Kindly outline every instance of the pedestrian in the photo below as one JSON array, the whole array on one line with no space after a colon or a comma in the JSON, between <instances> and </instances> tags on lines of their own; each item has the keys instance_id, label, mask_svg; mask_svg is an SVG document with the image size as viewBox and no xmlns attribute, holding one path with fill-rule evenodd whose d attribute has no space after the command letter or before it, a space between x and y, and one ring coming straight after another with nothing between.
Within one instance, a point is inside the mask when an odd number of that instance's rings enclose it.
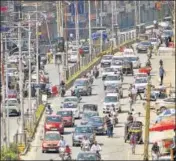
<instances>
[{"instance_id":1,"label":"pedestrian","mask_svg":"<svg viewBox=\"0 0 176 161\"><path fill-rule=\"evenodd\" d=\"M164 66L160 66L159 70L160 82L161 87L163 85L163 81L165 73L165 71L163 67Z\"/></svg>"},{"instance_id":2,"label":"pedestrian","mask_svg":"<svg viewBox=\"0 0 176 161\"><path fill-rule=\"evenodd\" d=\"M139 95L140 99L141 100L142 100L142 96L139 90L140 89L137 89L136 100Z\"/></svg>"},{"instance_id":3,"label":"pedestrian","mask_svg":"<svg viewBox=\"0 0 176 161\"><path fill-rule=\"evenodd\" d=\"M130 142L132 150L132 154L135 154L135 150L137 139L136 134L134 133L132 133L130 137Z\"/></svg>"},{"instance_id":4,"label":"pedestrian","mask_svg":"<svg viewBox=\"0 0 176 161\"><path fill-rule=\"evenodd\" d=\"M137 89L136 89L134 85L133 85L131 90L132 98L132 99L133 104L136 100Z\"/></svg>"},{"instance_id":5,"label":"pedestrian","mask_svg":"<svg viewBox=\"0 0 176 161\"><path fill-rule=\"evenodd\" d=\"M109 117L107 116L106 115L106 119L105 122L106 120L107 132L107 136L109 137L113 136L111 134L112 130L112 126L113 126Z\"/></svg>"},{"instance_id":6,"label":"pedestrian","mask_svg":"<svg viewBox=\"0 0 176 161\"><path fill-rule=\"evenodd\" d=\"M111 122L110 133L110 137L113 137L113 133L114 127L113 128L114 124L114 119L112 115L110 113L109 116Z\"/></svg>"},{"instance_id":7,"label":"pedestrian","mask_svg":"<svg viewBox=\"0 0 176 161\"><path fill-rule=\"evenodd\" d=\"M157 142L155 142L152 147L151 149L152 155L152 160L158 160L158 159L160 155L160 150L158 145Z\"/></svg>"}]
</instances>

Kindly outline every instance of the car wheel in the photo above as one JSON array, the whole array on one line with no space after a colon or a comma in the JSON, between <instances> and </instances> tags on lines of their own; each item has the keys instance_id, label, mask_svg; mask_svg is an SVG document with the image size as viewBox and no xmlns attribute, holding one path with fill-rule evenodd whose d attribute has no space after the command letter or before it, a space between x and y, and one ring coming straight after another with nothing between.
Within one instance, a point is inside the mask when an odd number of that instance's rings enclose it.
<instances>
[{"instance_id":1,"label":"car wheel","mask_svg":"<svg viewBox=\"0 0 176 161\"><path fill-rule=\"evenodd\" d=\"M42 153L45 153L44 149L43 151L42 149Z\"/></svg>"},{"instance_id":2,"label":"car wheel","mask_svg":"<svg viewBox=\"0 0 176 161\"><path fill-rule=\"evenodd\" d=\"M75 147L74 141L72 144L73 147Z\"/></svg>"},{"instance_id":3,"label":"car wheel","mask_svg":"<svg viewBox=\"0 0 176 161\"><path fill-rule=\"evenodd\" d=\"M166 107L162 106L161 108L160 106L160 111L161 113L166 110Z\"/></svg>"}]
</instances>

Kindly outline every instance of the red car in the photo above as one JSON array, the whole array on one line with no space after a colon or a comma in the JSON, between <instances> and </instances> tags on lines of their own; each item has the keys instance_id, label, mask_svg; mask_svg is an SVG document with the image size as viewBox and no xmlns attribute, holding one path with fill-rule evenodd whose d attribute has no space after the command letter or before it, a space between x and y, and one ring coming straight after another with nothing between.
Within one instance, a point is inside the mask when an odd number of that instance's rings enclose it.
<instances>
[{"instance_id":1,"label":"red car","mask_svg":"<svg viewBox=\"0 0 176 161\"><path fill-rule=\"evenodd\" d=\"M8 98L17 98L17 94L18 95L16 90L9 90L8 93Z\"/></svg>"},{"instance_id":2,"label":"red car","mask_svg":"<svg viewBox=\"0 0 176 161\"><path fill-rule=\"evenodd\" d=\"M44 126L45 132L48 131L58 131L62 134L64 134L64 125L62 117L57 115L48 115L50 116L46 116L46 118Z\"/></svg>"},{"instance_id":3,"label":"red car","mask_svg":"<svg viewBox=\"0 0 176 161\"><path fill-rule=\"evenodd\" d=\"M61 110L57 112L57 115L60 115L62 117L64 124L65 127L73 127L75 123L75 120L73 116L73 112L71 111L63 110Z\"/></svg>"}]
</instances>

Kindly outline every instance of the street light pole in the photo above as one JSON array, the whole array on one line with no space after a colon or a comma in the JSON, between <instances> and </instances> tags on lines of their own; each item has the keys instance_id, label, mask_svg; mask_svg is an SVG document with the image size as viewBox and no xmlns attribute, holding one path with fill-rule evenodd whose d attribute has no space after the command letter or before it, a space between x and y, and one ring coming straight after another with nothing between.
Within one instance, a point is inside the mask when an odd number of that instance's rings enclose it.
<instances>
[{"instance_id":1,"label":"street light pole","mask_svg":"<svg viewBox=\"0 0 176 161\"><path fill-rule=\"evenodd\" d=\"M8 59L7 44L7 38L5 34L5 62L6 76L6 96L7 102L6 106L7 104L6 109L7 107L6 116L6 121L7 125L6 123L7 128L6 126L6 131L7 139L6 137L7 141L7 147L9 147L10 141L9 142L10 137L9 132L10 131L9 128L9 112L8 97L8 84L9 80L8 82L9 77L8 72Z\"/></svg>"},{"instance_id":2,"label":"street light pole","mask_svg":"<svg viewBox=\"0 0 176 161\"><path fill-rule=\"evenodd\" d=\"M113 37L114 33L114 9L113 2L115 1L111 1L112 15L112 24L111 29L112 27L111 31L112 29L112 36L111 34L112 38L112 44L114 44L114 40L113 42L114 38L113 40L114 36Z\"/></svg>"},{"instance_id":3,"label":"street light pole","mask_svg":"<svg viewBox=\"0 0 176 161\"><path fill-rule=\"evenodd\" d=\"M89 53L91 60L92 58L92 41L91 34L92 36L91 23L91 6L90 2L92 1L89 0L88 3L88 8L89 22Z\"/></svg>"},{"instance_id":4,"label":"street light pole","mask_svg":"<svg viewBox=\"0 0 176 161\"><path fill-rule=\"evenodd\" d=\"M139 0L138 3L138 18L139 28L139 32L140 34L140 29L141 17L141 5Z\"/></svg>"},{"instance_id":5,"label":"street light pole","mask_svg":"<svg viewBox=\"0 0 176 161\"><path fill-rule=\"evenodd\" d=\"M102 20L102 16L103 4L102 5L103 1L100 1L100 26L102 29L102 22L103 24ZM100 50L102 53L103 49L103 34L101 29L101 33L100 46Z\"/></svg>"},{"instance_id":6,"label":"street light pole","mask_svg":"<svg viewBox=\"0 0 176 161\"><path fill-rule=\"evenodd\" d=\"M39 58L38 60L39 56L39 44L38 29L39 26L38 21L38 5L36 2L36 67L37 81L37 85L39 85ZM39 104L39 88L37 88L37 108Z\"/></svg>"},{"instance_id":7,"label":"street light pole","mask_svg":"<svg viewBox=\"0 0 176 161\"><path fill-rule=\"evenodd\" d=\"M29 56L28 54L29 58L29 63L28 61L29 65L29 82L28 97L28 105L30 116L32 116L31 100L31 23L30 14L28 14L28 52Z\"/></svg>"},{"instance_id":8,"label":"street light pole","mask_svg":"<svg viewBox=\"0 0 176 161\"><path fill-rule=\"evenodd\" d=\"M19 20L18 27L18 40L19 56L19 80L20 96L20 102L21 118L21 126L20 133L23 134L24 134L24 115L23 100L23 87L22 72L22 57L21 42L21 23ZM22 137L23 143L25 142L24 137Z\"/></svg>"}]
</instances>

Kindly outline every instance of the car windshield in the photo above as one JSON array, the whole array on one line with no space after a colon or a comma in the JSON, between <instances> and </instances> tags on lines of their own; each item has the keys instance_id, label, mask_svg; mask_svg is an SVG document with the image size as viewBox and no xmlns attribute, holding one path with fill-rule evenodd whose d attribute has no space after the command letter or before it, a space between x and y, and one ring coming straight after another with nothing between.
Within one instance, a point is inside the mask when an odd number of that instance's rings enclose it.
<instances>
[{"instance_id":1,"label":"car windshield","mask_svg":"<svg viewBox=\"0 0 176 161\"><path fill-rule=\"evenodd\" d=\"M75 133L92 133L92 128L90 127L76 127L75 129Z\"/></svg>"},{"instance_id":2,"label":"car windshield","mask_svg":"<svg viewBox=\"0 0 176 161\"><path fill-rule=\"evenodd\" d=\"M77 102L77 98L66 98L65 97L64 102L69 102L74 101L72 102Z\"/></svg>"},{"instance_id":3,"label":"car windshield","mask_svg":"<svg viewBox=\"0 0 176 161\"><path fill-rule=\"evenodd\" d=\"M155 38L153 38L149 40L151 41L149 42L155 42L159 41Z\"/></svg>"},{"instance_id":4,"label":"car windshield","mask_svg":"<svg viewBox=\"0 0 176 161\"><path fill-rule=\"evenodd\" d=\"M72 115L72 112L70 111L59 111L58 110L57 115L61 115L63 117L67 117Z\"/></svg>"},{"instance_id":5,"label":"car windshield","mask_svg":"<svg viewBox=\"0 0 176 161\"><path fill-rule=\"evenodd\" d=\"M113 60L112 63L112 65L122 65L122 61L118 60Z\"/></svg>"},{"instance_id":6,"label":"car windshield","mask_svg":"<svg viewBox=\"0 0 176 161\"><path fill-rule=\"evenodd\" d=\"M114 72L114 69L112 68L106 68L105 67L104 72Z\"/></svg>"},{"instance_id":7,"label":"car windshield","mask_svg":"<svg viewBox=\"0 0 176 161\"><path fill-rule=\"evenodd\" d=\"M97 157L95 153L79 153L77 157L77 160L89 160L93 161L97 160Z\"/></svg>"},{"instance_id":8,"label":"car windshield","mask_svg":"<svg viewBox=\"0 0 176 161\"><path fill-rule=\"evenodd\" d=\"M57 133L46 133L44 139L46 141L55 141L60 140L60 135Z\"/></svg>"},{"instance_id":9,"label":"car windshield","mask_svg":"<svg viewBox=\"0 0 176 161\"><path fill-rule=\"evenodd\" d=\"M112 56L105 56L101 59L106 60L111 60L112 58Z\"/></svg>"},{"instance_id":10,"label":"car windshield","mask_svg":"<svg viewBox=\"0 0 176 161\"><path fill-rule=\"evenodd\" d=\"M152 44L149 42L141 42L141 45L148 46Z\"/></svg>"},{"instance_id":11,"label":"car windshield","mask_svg":"<svg viewBox=\"0 0 176 161\"><path fill-rule=\"evenodd\" d=\"M6 100L5 103L7 104L8 101L8 105L12 104L13 105L18 103L18 101L17 100L13 100L9 99L10 100Z\"/></svg>"},{"instance_id":12,"label":"car windshield","mask_svg":"<svg viewBox=\"0 0 176 161\"><path fill-rule=\"evenodd\" d=\"M98 116L98 113L94 112L96 113L92 112L86 112L83 114L83 118L86 119L90 118L91 117Z\"/></svg>"},{"instance_id":13,"label":"car windshield","mask_svg":"<svg viewBox=\"0 0 176 161\"><path fill-rule=\"evenodd\" d=\"M137 61L138 59L138 57L125 57L124 59L131 62L132 61Z\"/></svg>"},{"instance_id":14,"label":"car windshield","mask_svg":"<svg viewBox=\"0 0 176 161\"><path fill-rule=\"evenodd\" d=\"M47 116L46 118L46 122L61 122L62 121L61 117L55 116Z\"/></svg>"},{"instance_id":15,"label":"car windshield","mask_svg":"<svg viewBox=\"0 0 176 161\"><path fill-rule=\"evenodd\" d=\"M78 107L74 104L70 102L66 103L64 103L63 108L75 108Z\"/></svg>"},{"instance_id":16,"label":"car windshield","mask_svg":"<svg viewBox=\"0 0 176 161\"><path fill-rule=\"evenodd\" d=\"M86 86L86 81L84 80L77 80L74 82L74 86Z\"/></svg>"},{"instance_id":17,"label":"car windshield","mask_svg":"<svg viewBox=\"0 0 176 161\"><path fill-rule=\"evenodd\" d=\"M111 81L120 80L120 76L107 76L105 79L105 81Z\"/></svg>"},{"instance_id":18,"label":"car windshield","mask_svg":"<svg viewBox=\"0 0 176 161\"><path fill-rule=\"evenodd\" d=\"M91 123L103 123L103 119L100 117L93 117L88 121Z\"/></svg>"},{"instance_id":19,"label":"car windshield","mask_svg":"<svg viewBox=\"0 0 176 161\"><path fill-rule=\"evenodd\" d=\"M121 61L125 58L121 57L115 57L114 56L113 61Z\"/></svg>"},{"instance_id":20,"label":"car windshield","mask_svg":"<svg viewBox=\"0 0 176 161\"><path fill-rule=\"evenodd\" d=\"M106 96L104 102L106 103L115 102L119 101L117 99L117 96Z\"/></svg>"},{"instance_id":21,"label":"car windshield","mask_svg":"<svg viewBox=\"0 0 176 161\"><path fill-rule=\"evenodd\" d=\"M136 79L135 82L137 84L143 83L147 83L147 79Z\"/></svg>"},{"instance_id":22,"label":"car windshield","mask_svg":"<svg viewBox=\"0 0 176 161\"><path fill-rule=\"evenodd\" d=\"M18 93L14 90L10 90L9 89L8 94L15 94Z\"/></svg>"}]
</instances>

